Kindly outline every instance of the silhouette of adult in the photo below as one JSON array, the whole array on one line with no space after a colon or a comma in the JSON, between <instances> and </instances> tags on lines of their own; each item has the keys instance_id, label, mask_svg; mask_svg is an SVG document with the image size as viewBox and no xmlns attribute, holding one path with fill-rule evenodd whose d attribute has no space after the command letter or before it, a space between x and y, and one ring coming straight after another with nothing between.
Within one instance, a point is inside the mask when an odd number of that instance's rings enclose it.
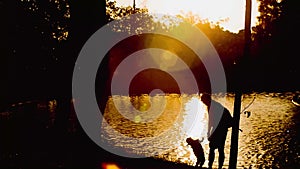
<instances>
[{"instance_id":1,"label":"silhouette of adult","mask_svg":"<svg viewBox=\"0 0 300 169\"><path fill-rule=\"evenodd\" d=\"M215 149L218 149L219 154L218 167L219 169L222 168L224 161L225 158L224 149L226 139L228 128L232 127L232 123L233 119L228 109L227 109L219 103L211 99L211 96L208 94L203 94L201 97L201 101L207 106L208 110L209 119L208 124L208 134L207 132L209 143L209 168L212 168L215 156Z\"/></svg>"}]
</instances>

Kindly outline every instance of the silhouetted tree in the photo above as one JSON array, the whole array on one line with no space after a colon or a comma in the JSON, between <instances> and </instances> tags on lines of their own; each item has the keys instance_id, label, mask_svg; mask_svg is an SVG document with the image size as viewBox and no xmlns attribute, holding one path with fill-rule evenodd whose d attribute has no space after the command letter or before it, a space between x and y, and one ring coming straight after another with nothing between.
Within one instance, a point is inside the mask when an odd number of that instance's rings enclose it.
<instances>
[{"instance_id":1,"label":"silhouetted tree","mask_svg":"<svg viewBox=\"0 0 300 169\"><path fill-rule=\"evenodd\" d=\"M57 92L58 106L58 113L57 122L58 128L66 129L66 126L71 106L70 102L72 97L72 76L74 65L80 51L84 44L92 34L104 25L106 21L106 11L105 0L95 0L91 1L79 0L70 0L70 21L69 32L70 34L66 46L61 46L60 51L62 55L60 64L58 66L58 70L57 74L59 78L56 85Z\"/></svg>"},{"instance_id":2,"label":"silhouetted tree","mask_svg":"<svg viewBox=\"0 0 300 169\"><path fill-rule=\"evenodd\" d=\"M12 68L9 63L12 62L13 50L12 45L13 47L14 41L14 33L13 29L15 24L16 14L14 10L16 9L16 5L14 1L5 0L1 0L0 3L0 18L2 25L0 28L0 32L1 37L0 44L1 57L0 58L0 76L1 80L0 87L0 101L1 99L0 106L0 112L4 110L6 108L10 101L9 96L11 94L9 90L8 90L10 85L9 82L10 76L9 72L11 72Z\"/></svg>"},{"instance_id":3,"label":"silhouetted tree","mask_svg":"<svg viewBox=\"0 0 300 169\"><path fill-rule=\"evenodd\" d=\"M293 53L297 53L297 47L299 43L292 42L291 38L294 39L299 39L299 34L297 33L299 24L299 13L297 12L300 8L294 1L290 0L284 0L280 1L276 0L259 0L260 4L259 9L261 15L259 17L259 25L253 28L254 34L254 52L259 63L258 65L257 76L261 75L260 80L264 81L263 83L276 85L276 88L279 89L299 88L299 80L296 80L295 76L299 74L299 67L295 61L297 58Z\"/></svg>"}]
</instances>

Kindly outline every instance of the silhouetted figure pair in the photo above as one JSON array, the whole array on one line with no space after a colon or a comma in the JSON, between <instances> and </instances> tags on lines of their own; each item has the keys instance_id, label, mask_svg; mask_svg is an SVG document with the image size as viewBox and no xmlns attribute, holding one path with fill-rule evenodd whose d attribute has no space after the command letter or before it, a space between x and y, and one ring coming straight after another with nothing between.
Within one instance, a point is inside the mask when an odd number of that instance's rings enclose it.
<instances>
[{"instance_id":1,"label":"silhouetted figure pair","mask_svg":"<svg viewBox=\"0 0 300 169\"><path fill-rule=\"evenodd\" d=\"M207 134L209 142L209 168L212 168L215 156L215 149L218 149L219 155L219 161L218 168L221 169L223 165L225 157L224 150L225 143L227 134L228 128L232 127L233 121L233 119L228 109L227 109L219 103L211 99L211 96L207 94L203 94L201 97L201 101L207 106L209 118L208 125L208 132Z\"/></svg>"}]
</instances>

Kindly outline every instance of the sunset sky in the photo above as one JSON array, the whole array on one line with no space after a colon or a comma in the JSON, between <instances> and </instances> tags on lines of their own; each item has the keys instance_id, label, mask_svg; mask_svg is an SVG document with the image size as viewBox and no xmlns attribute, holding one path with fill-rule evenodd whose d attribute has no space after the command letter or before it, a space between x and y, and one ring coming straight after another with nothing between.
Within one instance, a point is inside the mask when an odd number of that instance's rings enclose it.
<instances>
[{"instance_id":1,"label":"sunset sky","mask_svg":"<svg viewBox=\"0 0 300 169\"><path fill-rule=\"evenodd\" d=\"M236 33L240 30L244 28L245 6L246 0L136 0L136 7L141 8L145 7L148 8L149 12L158 13L168 14L172 15L192 13L199 16L200 18L207 19L215 23L216 22L223 20L220 24L224 29ZM258 8L258 3L256 0L252 0L252 26L256 25L257 21L256 17L259 15ZM118 6L128 6L133 4L133 0L116 0Z\"/></svg>"}]
</instances>

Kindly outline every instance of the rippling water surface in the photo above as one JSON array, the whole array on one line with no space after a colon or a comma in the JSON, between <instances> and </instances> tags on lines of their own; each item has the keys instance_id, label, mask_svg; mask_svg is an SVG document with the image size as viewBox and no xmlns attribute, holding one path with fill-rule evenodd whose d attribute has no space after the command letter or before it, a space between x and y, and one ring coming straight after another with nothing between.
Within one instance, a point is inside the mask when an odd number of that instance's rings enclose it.
<instances>
[{"instance_id":1,"label":"rippling water surface","mask_svg":"<svg viewBox=\"0 0 300 169\"><path fill-rule=\"evenodd\" d=\"M196 138L204 138L202 144L204 148L206 159L205 166L207 166L208 160L208 142L206 137L207 127L207 112L206 107L199 99L198 95L174 95L165 96L161 95L151 96L146 95L138 97L118 96L113 96L108 102L104 116L106 121L102 125L103 131L100 135L113 146L131 155L140 154L161 158L166 160L194 165L196 160L192 152L191 148L186 145L185 140L189 136ZM242 109L250 105L247 111L251 112L250 118L245 114L241 114L240 125L241 131L239 137L238 168L283 168L300 165L299 128L299 120L300 107L296 107L291 101L294 93L252 93L243 95L242 105ZM221 103L233 113L234 94L216 94L212 97ZM225 160L224 167L228 167L229 161L231 129L229 129L225 147ZM218 152L213 166L217 166Z\"/></svg>"}]
</instances>

